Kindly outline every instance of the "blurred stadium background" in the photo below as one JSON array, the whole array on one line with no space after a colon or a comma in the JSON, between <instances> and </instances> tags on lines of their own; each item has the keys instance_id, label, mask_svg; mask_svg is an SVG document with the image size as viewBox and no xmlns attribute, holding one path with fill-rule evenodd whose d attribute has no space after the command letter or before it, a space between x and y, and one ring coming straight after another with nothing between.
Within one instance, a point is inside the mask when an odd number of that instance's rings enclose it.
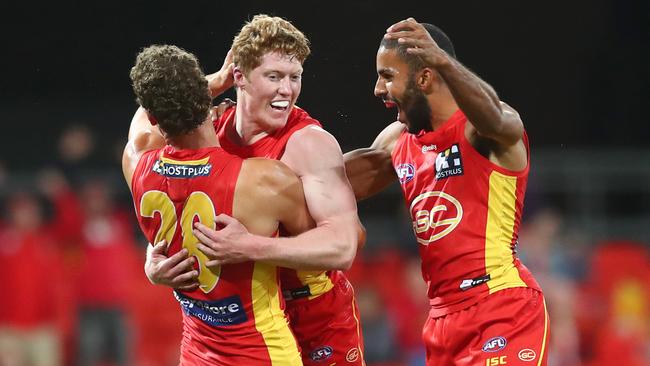
<instances>
[{"instance_id":1,"label":"blurred stadium background","mask_svg":"<svg viewBox=\"0 0 650 366\"><path fill-rule=\"evenodd\" d=\"M142 272L145 244L136 226L129 194L121 176L119 161L131 117L136 108L127 74L139 49L153 43L173 43L197 54L206 72L215 72L242 22L260 12L288 18L311 39L313 53L306 63L300 104L337 137L344 151L367 145L394 116L372 94L375 79L374 58L379 39L388 25L409 16L441 26L454 41L459 59L495 87L502 98L521 112L531 140L532 168L520 241L520 255L544 287L552 322L549 366L650 365L650 155L647 104L650 94L649 1L500 2L380 2L367 0L340 2L227 2L221 1L167 2L26 2L3 5L6 19L0 26L4 40L1 110L5 137L0 147L0 295L0 365L176 365L180 335L180 312L168 290L150 285ZM427 308L416 246L398 186L358 206L369 238L349 273L360 304L368 365L422 365L421 328Z\"/></svg>"}]
</instances>

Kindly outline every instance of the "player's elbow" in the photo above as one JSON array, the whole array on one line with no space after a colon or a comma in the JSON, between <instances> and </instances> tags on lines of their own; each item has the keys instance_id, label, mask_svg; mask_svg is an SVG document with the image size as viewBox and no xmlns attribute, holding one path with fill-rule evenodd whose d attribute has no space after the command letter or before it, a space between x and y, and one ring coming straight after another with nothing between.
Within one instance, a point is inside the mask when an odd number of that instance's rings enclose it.
<instances>
[{"instance_id":1,"label":"player's elbow","mask_svg":"<svg viewBox=\"0 0 650 366\"><path fill-rule=\"evenodd\" d=\"M365 234L363 239L359 237L359 232L355 232L347 237L341 245L338 257L337 270L349 270L351 267L354 261L359 243L359 240L365 240Z\"/></svg>"}]
</instances>

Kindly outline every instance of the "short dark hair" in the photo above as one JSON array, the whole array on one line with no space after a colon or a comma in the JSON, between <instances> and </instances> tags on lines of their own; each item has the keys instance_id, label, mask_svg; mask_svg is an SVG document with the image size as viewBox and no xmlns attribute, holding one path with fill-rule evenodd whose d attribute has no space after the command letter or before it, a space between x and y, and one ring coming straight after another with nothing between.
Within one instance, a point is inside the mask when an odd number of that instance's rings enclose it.
<instances>
[{"instance_id":1,"label":"short dark hair","mask_svg":"<svg viewBox=\"0 0 650 366\"><path fill-rule=\"evenodd\" d=\"M182 135L196 128L207 118L211 104L207 81L196 57L192 54L178 47L171 45L152 45L142 50L137 56L135 65L130 72L134 92L138 103L152 115L165 133L171 137Z\"/></svg>"},{"instance_id":2,"label":"short dark hair","mask_svg":"<svg viewBox=\"0 0 650 366\"><path fill-rule=\"evenodd\" d=\"M396 49L400 57L408 64L411 71L419 70L424 67L424 65L420 57L417 57L406 52L407 48L405 45L398 43L397 39L390 39L382 38L380 46L389 49ZM456 58L455 50L452 42L448 36L437 26L427 23L421 23L433 39L441 49L454 58Z\"/></svg>"}]
</instances>

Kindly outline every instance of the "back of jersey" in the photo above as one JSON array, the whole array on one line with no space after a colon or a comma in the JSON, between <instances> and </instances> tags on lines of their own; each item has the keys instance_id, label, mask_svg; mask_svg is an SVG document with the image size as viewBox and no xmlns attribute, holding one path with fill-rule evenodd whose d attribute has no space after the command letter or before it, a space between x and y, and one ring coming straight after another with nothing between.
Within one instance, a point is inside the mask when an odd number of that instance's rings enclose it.
<instances>
[{"instance_id":1,"label":"back of jersey","mask_svg":"<svg viewBox=\"0 0 650 366\"><path fill-rule=\"evenodd\" d=\"M185 247L196 260L195 268L199 271L199 288L190 292L174 291L174 295L179 302L183 311L183 339L181 347L181 364L192 364L249 365L300 364L300 355L281 306L277 276L277 268L268 264L248 262L209 269L205 265L207 258L196 247L198 240L191 232L196 221L215 229L215 217L220 214L232 215L234 193L243 160L230 154L217 147L194 150L176 150L168 145L164 149L148 151L141 158L135 170L132 183L134 203L139 223L147 239L153 244L165 238L169 245L169 257Z\"/></svg>"}]
</instances>

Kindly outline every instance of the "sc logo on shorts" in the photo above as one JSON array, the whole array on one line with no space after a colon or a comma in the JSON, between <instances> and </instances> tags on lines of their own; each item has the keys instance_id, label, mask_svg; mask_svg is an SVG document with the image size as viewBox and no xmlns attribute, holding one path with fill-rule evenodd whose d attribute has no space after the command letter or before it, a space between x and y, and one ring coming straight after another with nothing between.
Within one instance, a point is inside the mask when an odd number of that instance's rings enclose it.
<instances>
[{"instance_id":1,"label":"sc logo on shorts","mask_svg":"<svg viewBox=\"0 0 650 366\"><path fill-rule=\"evenodd\" d=\"M416 197L410 205L410 209L413 220L413 226L417 242L423 245L427 245L442 238L450 233L458 226L462 219L463 215L463 209L461 203L454 197L442 191L432 191L423 193Z\"/></svg>"},{"instance_id":2,"label":"sc logo on shorts","mask_svg":"<svg viewBox=\"0 0 650 366\"><path fill-rule=\"evenodd\" d=\"M518 356L520 360L525 361L527 362L532 361L536 358L536 352L531 349L523 349L519 351Z\"/></svg>"}]
</instances>

